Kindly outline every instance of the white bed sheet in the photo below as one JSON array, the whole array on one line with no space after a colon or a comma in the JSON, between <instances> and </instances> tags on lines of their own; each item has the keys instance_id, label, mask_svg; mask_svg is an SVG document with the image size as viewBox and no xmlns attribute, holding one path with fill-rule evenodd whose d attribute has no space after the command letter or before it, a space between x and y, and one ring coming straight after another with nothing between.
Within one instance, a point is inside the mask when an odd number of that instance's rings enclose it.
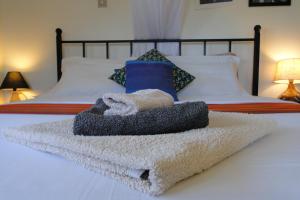
<instances>
[{"instance_id":1,"label":"white bed sheet","mask_svg":"<svg viewBox=\"0 0 300 200\"><path fill-rule=\"evenodd\" d=\"M278 121L279 127L276 132L252 145L241 152L224 161L207 171L181 182L159 197L151 197L130 189L118 182L87 170L71 162L57 156L33 150L19 145L6 142L3 138L0 138L0 199L62 199L66 200L85 199L106 200L127 199L134 200L147 199L173 199L177 200L196 199L214 200L219 199L227 200L238 199L280 200L285 199L300 200L300 114L273 114L265 115ZM74 116L40 115L5 115L1 114L0 119L0 127L14 126L71 118ZM270 101L270 99L247 98L244 102ZM238 97L233 101L225 97L216 102L223 103L238 102ZM88 103L92 100L82 100L78 102ZM209 104L214 101L211 97Z\"/></svg>"}]
</instances>

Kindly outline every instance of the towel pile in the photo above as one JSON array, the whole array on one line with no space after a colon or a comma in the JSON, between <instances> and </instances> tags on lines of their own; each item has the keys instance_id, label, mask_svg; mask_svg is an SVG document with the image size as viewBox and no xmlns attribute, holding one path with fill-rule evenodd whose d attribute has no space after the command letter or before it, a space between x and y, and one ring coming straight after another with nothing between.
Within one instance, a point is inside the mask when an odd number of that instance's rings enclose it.
<instances>
[{"instance_id":1,"label":"towel pile","mask_svg":"<svg viewBox=\"0 0 300 200\"><path fill-rule=\"evenodd\" d=\"M200 173L235 153L262 137L276 130L276 122L270 120L264 116L233 113L225 113L209 112L210 122L209 127L200 129L195 129L177 134L163 134L152 136L147 135L137 136L109 136L93 137L77 136L72 133L73 120L68 120L15 127L9 128L2 130L4 137L9 141L25 145L34 149L52 153L73 161L93 171L112 178L133 188L151 195L159 195L176 183L194 175Z\"/></svg>"},{"instance_id":2,"label":"towel pile","mask_svg":"<svg viewBox=\"0 0 300 200\"><path fill-rule=\"evenodd\" d=\"M178 104L174 105L174 102L172 96L160 90L154 90L144 90L129 94L105 94L102 99L98 99L95 105L91 108L77 115L74 121L73 131L75 135L94 136L121 135L150 135L172 133L182 132L188 130L206 127L209 123L208 114L208 106L203 102L197 102Z\"/></svg>"},{"instance_id":3,"label":"towel pile","mask_svg":"<svg viewBox=\"0 0 300 200\"><path fill-rule=\"evenodd\" d=\"M263 117L247 114L210 112L210 127L181 132L181 134L173 134L147 135L152 134L174 132L207 126L208 122L208 112L206 104L202 102L179 104L139 111L140 107L132 110L137 110L137 114L125 115L104 115L105 111L112 109L105 104L103 100L99 99L96 104L89 110L79 114L75 119L52 122L9 128L0 130L8 141L19 143L35 149L56 154L82 165L88 169L113 178L135 189L151 195L159 195L178 182L196 174L200 173L235 153L262 137L276 130L276 123ZM112 137L103 135L117 135ZM131 95L132 102L135 100Z\"/></svg>"}]
</instances>

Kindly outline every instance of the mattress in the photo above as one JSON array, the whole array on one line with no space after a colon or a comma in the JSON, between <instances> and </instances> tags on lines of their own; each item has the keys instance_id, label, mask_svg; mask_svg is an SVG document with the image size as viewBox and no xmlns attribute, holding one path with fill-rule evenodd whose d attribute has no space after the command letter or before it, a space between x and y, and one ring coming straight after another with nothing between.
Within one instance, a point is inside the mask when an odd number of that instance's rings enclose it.
<instances>
[{"instance_id":1,"label":"mattress","mask_svg":"<svg viewBox=\"0 0 300 200\"><path fill-rule=\"evenodd\" d=\"M19 145L6 142L3 138L0 138L0 199L98 199L112 200L121 199L137 200L142 199L173 199L177 200L190 199L204 199L208 200L223 199L276 199L300 200L300 192L299 188L300 182L300 126L299 122L300 114L273 114L264 116L277 120L279 127L276 132L268 136L203 173L183 181L179 183L159 197L151 197L139 192L130 189L126 186L118 182L85 169L71 162L57 156L33 150ZM12 115L0 114L0 127L20 126L27 124L54 121L73 118L73 116L41 115ZM226 97L217 99L213 97L207 97L206 102L211 103L264 102L271 100L266 98ZM95 99L78 99L77 102L91 103ZM60 99L55 101L73 103L70 100ZM54 102L49 99L45 99L38 102Z\"/></svg>"}]
</instances>

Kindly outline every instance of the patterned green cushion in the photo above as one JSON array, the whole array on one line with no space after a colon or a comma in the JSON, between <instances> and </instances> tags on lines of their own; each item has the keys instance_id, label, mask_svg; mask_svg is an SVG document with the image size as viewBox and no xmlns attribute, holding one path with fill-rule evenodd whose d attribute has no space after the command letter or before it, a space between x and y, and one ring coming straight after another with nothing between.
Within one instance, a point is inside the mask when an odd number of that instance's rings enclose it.
<instances>
[{"instance_id":1,"label":"patterned green cushion","mask_svg":"<svg viewBox=\"0 0 300 200\"><path fill-rule=\"evenodd\" d=\"M115 69L114 71L116 72L108 78L110 79L121 85L125 87L126 78L126 74L125 67L124 67L120 69Z\"/></svg>"},{"instance_id":2,"label":"patterned green cushion","mask_svg":"<svg viewBox=\"0 0 300 200\"><path fill-rule=\"evenodd\" d=\"M195 79L196 78L187 72L181 69L174 64L164 56L157 50L156 49L152 49L143 55L138 58L137 60L144 61L163 61L172 63L174 67L173 66L174 86L177 92L178 92L185 87ZM120 69L116 69L114 74L109 77L112 80L125 87L126 78L126 74L125 67L124 67Z\"/></svg>"}]
</instances>

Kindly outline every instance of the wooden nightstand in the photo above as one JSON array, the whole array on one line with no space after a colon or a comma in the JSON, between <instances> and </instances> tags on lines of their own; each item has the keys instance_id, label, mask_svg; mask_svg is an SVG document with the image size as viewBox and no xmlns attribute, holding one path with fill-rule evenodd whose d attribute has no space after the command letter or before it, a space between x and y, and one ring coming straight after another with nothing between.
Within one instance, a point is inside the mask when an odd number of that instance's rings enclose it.
<instances>
[{"instance_id":1,"label":"wooden nightstand","mask_svg":"<svg viewBox=\"0 0 300 200\"><path fill-rule=\"evenodd\" d=\"M10 95L11 94L7 94L10 92L4 90L0 90L0 104L5 104L9 103Z\"/></svg>"},{"instance_id":2,"label":"wooden nightstand","mask_svg":"<svg viewBox=\"0 0 300 200\"><path fill-rule=\"evenodd\" d=\"M285 98L281 97L280 99L286 101L288 101L298 103L300 104L300 98L293 98L295 97L291 98Z\"/></svg>"},{"instance_id":3,"label":"wooden nightstand","mask_svg":"<svg viewBox=\"0 0 300 200\"><path fill-rule=\"evenodd\" d=\"M20 101L21 101L33 99L34 99L37 95L38 97L37 92L35 92L31 90L22 90L18 91L20 98L19 102ZM0 104L6 104L11 103L10 98L11 100L12 91L10 90L0 90Z\"/></svg>"}]
</instances>

